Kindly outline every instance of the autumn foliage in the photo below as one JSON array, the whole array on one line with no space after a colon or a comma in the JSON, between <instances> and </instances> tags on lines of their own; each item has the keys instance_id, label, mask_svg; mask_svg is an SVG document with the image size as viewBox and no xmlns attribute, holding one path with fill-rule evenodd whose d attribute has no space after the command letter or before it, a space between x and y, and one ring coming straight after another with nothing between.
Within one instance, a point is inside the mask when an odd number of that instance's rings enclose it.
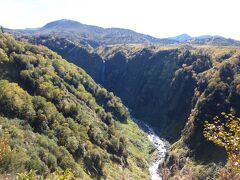
<instances>
[{"instance_id":1,"label":"autumn foliage","mask_svg":"<svg viewBox=\"0 0 240 180\"><path fill-rule=\"evenodd\" d=\"M216 116L211 123L205 120L205 124L204 135L207 139L220 146L225 148L226 151L228 156L228 160L227 169L219 171L219 175L222 177L229 177L233 174L239 174L240 164L240 118L238 118L231 114L227 114L223 112L220 116Z\"/></svg>"},{"instance_id":2,"label":"autumn foliage","mask_svg":"<svg viewBox=\"0 0 240 180\"><path fill-rule=\"evenodd\" d=\"M0 139L0 162L2 160L5 155L9 152L10 148L7 141L4 139Z\"/></svg>"}]
</instances>

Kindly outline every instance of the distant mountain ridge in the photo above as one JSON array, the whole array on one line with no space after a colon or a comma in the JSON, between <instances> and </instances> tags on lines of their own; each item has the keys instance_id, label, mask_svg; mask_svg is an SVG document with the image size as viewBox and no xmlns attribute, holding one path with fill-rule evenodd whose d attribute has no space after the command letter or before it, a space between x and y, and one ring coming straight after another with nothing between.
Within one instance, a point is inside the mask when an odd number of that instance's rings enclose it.
<instances>
[{"instance_id":1,"label":"distant mountain ridge","mask_svg":"<svg viewBox=\"0 0 240 180\"><path fill-rule=\"evenodd\" d=\"M154 37L136 32L128 29L116 28L103 28L96 26L90 25L86 25L76 21L64 19L61 20L53 21L40 28L32 29L13 30L9 29L7 30L17 35L52 35L58 37L62 37L66 38L75 42L75 43L88 44L93 47L96 47L100 45L119 44L144 43L161 43L166 44L175 43L174 41L170 40L163 39L159 39Z\"/></svg>"},{"instance_id":2,"label":"distant mountain ridge","mask_svg":"<svg viewBox=\"0 0 240 180\"><path fill-rule=\"evenodd\" d=\"M187 34L182 34L174 37L170 37L167 39L171 39L179 42L185 42L193 38Z\"/></svg>"},{"instance_id":3,"label":"distant mountain ridge","mask_svg":"<svg viewBox=\"0 0 240 180\"><path fill-rule=\"evenodd\" d=\"M240 46L240 41L232 39L225 38L221 36L217 36L205 35L196 37L192 37L187 34L182 34L174 37L164 38L158 38L148 35L136 32L132 30L120 28L104 28L92 25L87 25L76 21L65 19L61 19L63 20L59 20L47 23L46 25L40 28L15 29L5 29L8 31L18 36L26 35L37 36L43 35L48 37L49 35L62 38L66 38L76 43L81 44L85 44L90 46L94 48L98 47L102 45L127 44L188 44L211 45L229 45Z\"/></svg>"},{"instance_id":4,"label":"distant mountain ridge","mask_svg":"<svg viewBox=\"0 0 240 180\"><path fill-rule=\"evenodd\" d=\"M240 41L235 40L230 38L226 38L218 35L204 35L193 37L187 34L182 34L174 37L170 37L166 39L173 39L171 40L176 41L181 43L185 43L203 45L217 45L224 46L233 45L238 46L240 45Z\"/></svg>"}]
</instances>

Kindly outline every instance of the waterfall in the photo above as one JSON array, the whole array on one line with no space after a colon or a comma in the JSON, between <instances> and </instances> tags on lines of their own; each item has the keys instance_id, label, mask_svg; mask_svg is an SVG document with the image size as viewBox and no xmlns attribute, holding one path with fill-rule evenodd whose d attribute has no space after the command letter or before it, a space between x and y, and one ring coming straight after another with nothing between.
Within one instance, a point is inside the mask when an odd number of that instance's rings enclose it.
<instances>
[{"instance_id":1,"label":"waterfall","mask_svg":"<svg viewBox=\"0 0 240 180\"><path fill-rule=\"evenodd\" d=\"M105 77L105 61L103 61L102 65L101 78L101 82L104 83Z\"/></svg>"}]
</instances>

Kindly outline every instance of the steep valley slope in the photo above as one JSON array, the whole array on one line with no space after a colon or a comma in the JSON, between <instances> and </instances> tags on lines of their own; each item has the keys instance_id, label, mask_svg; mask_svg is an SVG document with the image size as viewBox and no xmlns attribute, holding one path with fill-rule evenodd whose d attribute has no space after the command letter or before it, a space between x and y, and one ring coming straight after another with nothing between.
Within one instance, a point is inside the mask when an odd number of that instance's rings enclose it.
<instances>
[{"instance_id":1,"label":"steep valley slope","mask_svg":"<svg viewBox=\"0 0 240 180\"><path fill-rule=\"evenodd\" d=\"M84 70L70 63L63 59L56 53L43 46L38 46L28 43L15 40L12 35L5 33L0 33L0 147L1 151L0 156L0 179L8 178L13 180L19 172L21 177L25 177L28 172L32 175L35 173L43 178L54 179L58 178L58 174L65 177L65 173L69 173L80 179L99 179L103 178L112 179L150 179L148 168L152 146L146 135L131 119L127 108L122 104L121 100L96 83Z\"/></svg>"},{"instance_id":2,"label":"steep valley slope","mask_svg":"<svg viewBox=\"0 0 240 180\"><path fill-rule=\"evenodd\" d=\"M196 160L202 164L208 165L213 162L225 162L226 154L224 150L217 147L203 137L203 125L205 120L211 121L214 116L218 115L222 112L230 112L240 117L240 107L239 103L240 97L240 78L239 69L240 51L239 47L225 46L190 46L186 45L176 46L163 46L119 45L100 47L93 52L88 52L88 50L81 47L66 39L45 36L31 37L30 41L38 44L42 44L57 52L69 61L82 67L98 82L121 98L124 103L131 109L134 116L147 122L154 126L161 136L173 143L171 152L166 163L171 164L176 157L183 157L183 162L178 168L182 168L183 164L187 161L185 157L189 156ZM74 52L72 57L71 52Z\"/></svg>"}]
</instances>

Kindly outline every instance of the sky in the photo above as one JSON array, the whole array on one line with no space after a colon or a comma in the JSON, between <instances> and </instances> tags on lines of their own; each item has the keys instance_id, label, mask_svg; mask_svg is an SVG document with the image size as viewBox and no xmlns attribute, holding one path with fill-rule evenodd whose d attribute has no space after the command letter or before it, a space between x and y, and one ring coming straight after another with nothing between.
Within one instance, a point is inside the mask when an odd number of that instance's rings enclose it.
<instances>
[{"instance_id":1,"label":"sky","mask_svg":"<svg viewBox=\"0 0 240 180\"><path fill-rule=\"evenodd\" d=\"M3 27L19 29L40 27L51 21L62 19L69 19L78 21L85 24L94 25L106 28L115 27L130 29L141 33L148 34L155 37L161 38L175 36L181 34L186 33L192 36L207 35L220 35L228 38L232 38L240 40L240 25L239 21L240 15L240 0L0 0L0 23Z\"/></svg>"}]
</instances>

